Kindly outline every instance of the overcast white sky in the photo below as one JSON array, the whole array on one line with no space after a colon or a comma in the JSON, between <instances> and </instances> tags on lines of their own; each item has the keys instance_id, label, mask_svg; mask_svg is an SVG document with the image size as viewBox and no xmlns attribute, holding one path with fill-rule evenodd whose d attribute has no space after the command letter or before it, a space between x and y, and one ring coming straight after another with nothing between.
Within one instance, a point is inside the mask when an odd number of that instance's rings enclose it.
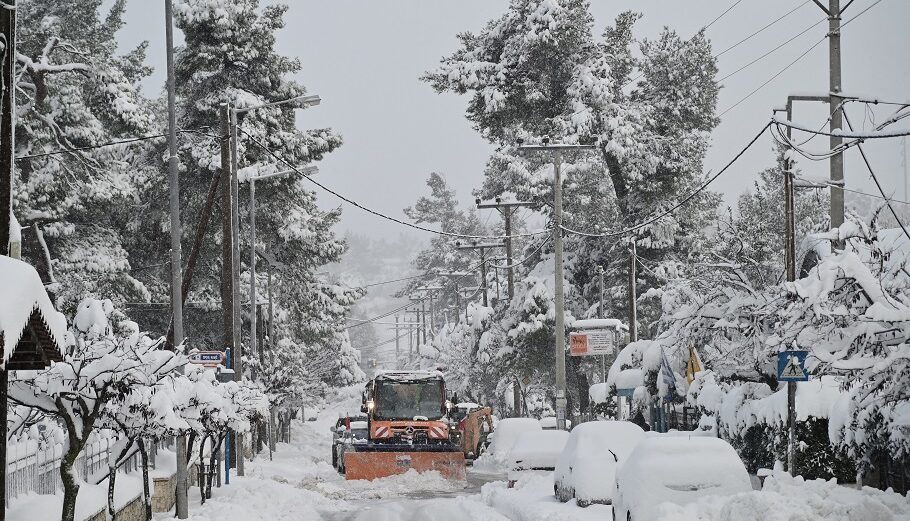
<instances>
[{"instance_id":1,"label":"overcast white sky","mask_svg":"<svg viewBox=\"0 0 910 521\"><path fill-rule=\"evenodd\" d=\"M507 7L509 0L290 0L286 28L278 34L279 51L300 58L304 66L298 80L323 98L323 105L299 114L300 127L332 126L345 137L345 145L320 163L320 180L372 208L401 217L401 210L425 192L424 181L431 171L443 172L467 205L471 202L470 191L480 184L483 166L492 148L473 131L463 116L466 100L450 94L437 95L417 78L456 48L458 31L477 30ZM910 100L910 70L907 66L910 37L905 21L910 20L910 1L883 0L843 29L843 91L899 101ZM771 107L782 105L791 93L828 93L828 46L825 42L755 95L725 115L714 133L707 168L718 170L753 137L770 116ZM620 12L631 8L645 14L638 26L638 36L655 36L665 24L688 37L731 5L733 0L692 1L650 0L592 0L598 33ZM148 60L157 70L148 83L149 93L157 93L163 84L164 48L163 1L131 0L128 5L127 26L120 36L124 49L146 39L152 42ZM825 34L828 24L824 22L768 57L724 82L718 111L731 106L809 48ZM802 0L744 0L707 31L718 52L800 4ZM721 78L820 20L824 13L809 1L796 12L747 43L719 58ZM771 139L767 137L712 186L731 202L756 179L755 173L773 162ZM904 183L899 140L867 144L867 152L887 188L903 199ZM394 238L402 232L400 225L379 221L355 208L345 208L341 229ZM855 149L847 153L846 186L871 192L875 189ZM796 109L795 119L817 127L827 117L823 106L802 105ZM876 0L856 0L843 17L847 21ZM828 164L802 165L812 175L828 176ZM329 194L320 194L323 206L338 205ZM850 113L855 125L864 122L862 110ZM821 148L827 139L812 143Z\"/></svg>"}]
</instances>

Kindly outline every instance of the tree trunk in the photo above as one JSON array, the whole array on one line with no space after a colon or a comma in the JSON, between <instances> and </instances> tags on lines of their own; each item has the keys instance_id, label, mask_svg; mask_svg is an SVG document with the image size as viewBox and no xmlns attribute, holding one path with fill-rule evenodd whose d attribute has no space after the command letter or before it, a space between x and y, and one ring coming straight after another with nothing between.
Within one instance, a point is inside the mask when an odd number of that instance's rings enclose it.
<instances>
[{"instance_id":1,"label":"tree trunk","mask_svg":"<svg viewBox=\"0 0 910 521\"><path fill-rule=\"evenodd\" d=\"M113 521L116 513L115 496L115 487L118 464L123 461L132 445L133 440L130 440L116 456L108 456L108 482L108 517L109 521Z\"/></svg>"},{"instance_id":2,"label":"tree trunk","mask_svg":"<svg viewBox=\"0 0 910 521\"><path fill-rule=\"evenodd\" d=\"M76 459L81 451L83 445L75 445L71 444L68 449L61 462L60 470L62 483L64 488L64 494L61 521L75 521L75 508L77 496L79 489L78 479L75 474L74 464Z\"/></svg>"},{"instance_id":3,"label":"tree trunk","mask_svg":"<svg viewBox=\"0 0 910 521\"><path fill-rule=\"evenodd\" d=\"M213 435L211 437L211 453L209 459L209 468L210 474L206 484L204 495L208 498L211 499L212 483L215 478L215 473L217 470L217 460L218 454L221 448L221 437Z\"/></svg>"},{"instance_id":4,"label":"tree trunk","mask_svg":"<svg viewBox=\"0 0 910 521\"><path fill-rule=\"evenodd\" d=\"M184 270L181 291L183 302L186 302L191 284L196 264L202 247L204 243L205 235L207 231L210 217L213 212L213 207L222 170L218 169L212 178L206 200L200 217L200 221L189 256ZM169 327L166 344L172 348L174 345L173 319Z\"/></svg>"},{"instance_id":5,"label":"tree trunk","mask_svg":"<svg viewBox=\"0 0 910 521\"><path fill-rule=\"evenodd\" d=\"M149 480L149 458L144 439L140 436L137 440L141 459L143 484L143 502L145 510L145 521L152 521L152 513L151 494Z\"/></svg>"}]
</instances>

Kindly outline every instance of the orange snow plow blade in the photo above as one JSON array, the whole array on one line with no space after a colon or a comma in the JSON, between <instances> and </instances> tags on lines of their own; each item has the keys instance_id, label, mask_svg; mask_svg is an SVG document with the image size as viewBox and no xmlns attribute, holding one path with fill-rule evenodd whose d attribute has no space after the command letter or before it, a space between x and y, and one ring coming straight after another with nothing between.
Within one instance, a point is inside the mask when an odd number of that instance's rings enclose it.
<instances>
[{"instance_id":1,"label":"orange snow plow blade","mask_svg":"<svg viewBox=\"0 0 910 521\"><path fill-rule=\"evenodd\" d=\"M348 452L344 454L344 461L346 480L370 480L404 473L411 469L421 472L438 471L444 478L455 480L466 480L465 458L462 452Z\"/></svg>"}]
</instances>

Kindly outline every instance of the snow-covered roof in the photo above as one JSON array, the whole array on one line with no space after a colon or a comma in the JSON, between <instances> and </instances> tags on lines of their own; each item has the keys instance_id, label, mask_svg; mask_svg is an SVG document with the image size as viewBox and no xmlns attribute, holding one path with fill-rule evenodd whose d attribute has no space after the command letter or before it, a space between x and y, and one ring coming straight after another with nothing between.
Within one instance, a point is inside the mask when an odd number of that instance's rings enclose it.
<instances>
[{"instance_id":1,"label":"snow-covered roof","mask_svg":"<svg viewBox=\"0 0 910 521\"><path fill-rule=\"evenodd\" d=\"M571 327L578 330L593 329L605 329L609 328L614 329L628 330L628 326L618 319L583 319L577 320L571 323Z\"/></svg>"},{"instance_id":2,"label":"snow-covered roof","mask_svg":"<svg viewBox=\"0 0 910 521\"><path fill-rule=\"evenodd\" d=\"M65 317L55 310L46 292L37 271L27 263L10 257L0 256L0 287L4 290L0 298L0 349L2 349L2 363L4 367L13 356L26 328L30 323L37 331L39 348L43 353L45 359L60 359L64 350L67 331Z\"/></svg>"}]
</instances>

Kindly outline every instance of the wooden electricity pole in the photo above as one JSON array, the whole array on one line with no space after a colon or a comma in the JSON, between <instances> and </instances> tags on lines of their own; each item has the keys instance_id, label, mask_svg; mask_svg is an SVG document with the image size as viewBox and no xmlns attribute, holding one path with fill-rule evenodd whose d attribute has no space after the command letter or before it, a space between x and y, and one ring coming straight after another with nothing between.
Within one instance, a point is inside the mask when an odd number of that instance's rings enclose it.
<instances>
[{"instance_id":1,"label":"wooden electricity pole","mask_svg":"<svg viewBox=\"0 0 910 521\"><path fill-rule=\"evenodd\" d=\"M501 214L503 218L505 235L504 242L506 253L507 279L507 293L510 300L514 297L514 268L512 260L513 256L512 229L512 218L515 211L522 207L537 208L539 203L529 202L503 202L500 198L496 198L494 203L482 203L478 197L475 201L477 209L497 209Z\"/></svg>"},{"instance_id":2,"label":"wooden electricity pole","mask_svg":"<svg viewBox=\"0 0 910 521\"><path fill-rule=\"evenodd\" d=\"M459 240L456 244L456 249L461 250L478 250L480 255L481 286L484 306L489 306L489 300L487 278L487 265L486 250L493 248L501 248L505 247L505 243L481 243L474 241L468 245L464 245Z\"/></svg>"}]
</instances>

